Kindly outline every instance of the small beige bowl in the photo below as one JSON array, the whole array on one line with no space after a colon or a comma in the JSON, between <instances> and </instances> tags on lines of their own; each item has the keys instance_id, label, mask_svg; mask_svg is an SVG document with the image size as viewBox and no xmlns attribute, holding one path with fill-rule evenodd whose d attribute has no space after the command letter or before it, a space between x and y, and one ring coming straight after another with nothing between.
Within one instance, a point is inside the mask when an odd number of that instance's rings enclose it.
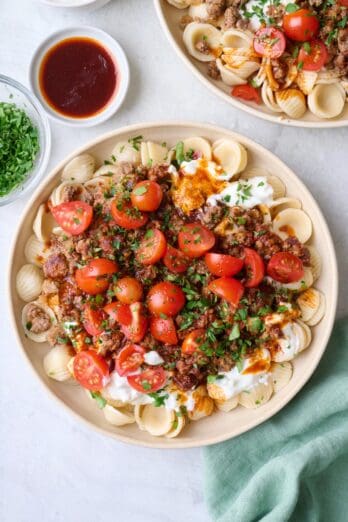
<instances>
[{"instance_id":1,"label":"small beige bowl","mask_svg":"<svg viewBox=\"0 0 348 522\"><path fill-rule=\"evenodd\" d=\"M156 11L162 28L170 43L178 55L199 81L207 87L214 93L231 105L252 115L271 122L289 126L313 128L322 128L341 127L348 126L348 102L342 112L338 117L326 120L318 118L308 110L301 119L291 119L284 114L280 115L271 111L264 105L256 105L250 102L243 102L230 95L231 87L227 86L221 81L211 79L207 74L207 65L191 57L186 50L182 36L183 32L178 25L180 20L187 10L178 9L168 3L167 0L154 0ZM194 92L194 86L191 91Z\"/></svg>"},{"instance_id":2,"label":"small beige bowl","mask_svg":"<svg viewBox=\"0 0 348 522\"><path fill-rule=\"evenodd\" d=\"M205 124L174 122L161 122L134 125L116 130L93 141L73 153L55 168L36 191L25 208L16 233L9 260L8 289L10 313L19 344L36 375L43 384L46 390L79 419L84 421L104 434L125 442L151 447L164 448L183 448L209 445L234 437L254 427L268 419L286 405L299 391L311 376L318 364L326 347L334 322L337 298L337 264L332 240L325 220L318 206L308 190L292 171L274 155L250 139L225 129ZM99 165L110 155L115 143L141 134L145 139L168 143L170 147L180 140L193 136L203 136L212 142L222 138L235 138L248 149L248 167L261 166L280 177L286 185L288 194L301 200L304 208L312 219L314 231L312 244L316 247L322 257L322 274L315 286L325 294L327 305L325 317L313 330L313 340L310 347L294 360L294 374L289 384L279 392L266 404L255 410L246 409L239 407L229 413L218 412L202 420L190 423L177 439L156 438L132 425L117 428L107 424L102 413L90 400L82 389L76 386L54 381L47 377L43 368L43 358L48 349L46 343L38 344L34 343L25 337L21 324L21 311L23 304L16 293L15 282L17 272L24 263L24 246L27 239L32 232L32 225L38 206L47 199L53 188L58 184L62 169L67 162L78 154L87 153L94 155Z\"/></svg>"}]
</instances>

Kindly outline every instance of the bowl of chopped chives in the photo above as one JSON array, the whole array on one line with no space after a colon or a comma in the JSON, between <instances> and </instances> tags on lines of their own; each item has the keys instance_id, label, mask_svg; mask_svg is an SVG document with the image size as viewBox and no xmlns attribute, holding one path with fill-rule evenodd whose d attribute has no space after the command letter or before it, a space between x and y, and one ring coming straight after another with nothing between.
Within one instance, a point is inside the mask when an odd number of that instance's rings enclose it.
<instances>
[{"instance_id":1,"label":"bowl of chopped chives","mask_svg":"<svg viewBox=\"0 0 348 522\"><path fill-rule=\"evenodd\" d=\"M44 173L48 163L51 145L51 137L48 119L39 102L33 94L18 82L10 78L0 74L0 206L8 204L28 193L32 192Z\"/></svg>"}]
</instances>

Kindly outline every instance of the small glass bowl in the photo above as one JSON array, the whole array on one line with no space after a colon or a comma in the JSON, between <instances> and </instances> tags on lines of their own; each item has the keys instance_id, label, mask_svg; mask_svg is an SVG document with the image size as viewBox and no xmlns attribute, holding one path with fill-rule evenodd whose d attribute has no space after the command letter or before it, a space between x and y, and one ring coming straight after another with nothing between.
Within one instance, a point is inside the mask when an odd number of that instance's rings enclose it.
<instances>
[{"instance_id":1,"label":"small glass bowl","mask_svg":"<svg viewBox=\"0 0 348 522\"><path fill-rule=\"evenodd\" d=\"M39 138L39 150L32 169L22 183L8 194L0 198L0 206L7 205L31 191L36 187L46 170L50 155L51 145L51 134L47 116L36 97L26 88L18 82L10 78L0 74L0 102L13 103L21 109L24 110L38 130Z\"/></svg>"}]
</instances>

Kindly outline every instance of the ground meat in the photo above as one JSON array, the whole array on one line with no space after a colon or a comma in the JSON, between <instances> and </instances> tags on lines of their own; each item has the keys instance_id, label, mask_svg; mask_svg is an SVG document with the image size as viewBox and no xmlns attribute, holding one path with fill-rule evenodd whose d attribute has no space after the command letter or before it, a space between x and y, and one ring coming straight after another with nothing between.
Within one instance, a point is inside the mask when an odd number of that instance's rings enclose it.
<instances>
[{"instance_id":1,"label":"ground meat","mask_svg":"<svg viewBox=\"0 0 348 522\"><path fill-rule=\"evenodd\" d=\"M201 353L197 352L189 356L180 358L176 364L176 370L173 379L180 389L186 390L190 389L198 384L203 381L206 376L207 372L207 365L209 361L205 355Z\"/></svg>"},{"instance_id":2,"label":"ground meat","mask_svg":"<svg viewBox=\"0 0 348 522\"><path fill-rule=\"evenodd\" d=\"M214 61L210 61L208 64L208 75L214 80L219 80L221 79L221 75L216 63L215 59Z\"/></svg>"},{"instance_id":3,"label":"ground meat","mask_svg":"<svg viewBox=\"0 0 348 522\"><path fill-rule=\"evenodd\" d=\"M93 195L81 186L82 185L77 184L75 185L65 185L62 190L62 201L65 202L80 200L90 204L93 202Z\"/></svg>"},{"instance_id":4,"label":"ground meat","mask_svg":"<svg viewBox=\"0 0 348 522\"><path fill-rule=\"evenodd\" d=\"M199 40L195 45L195 47L199 53L206 54L206 55L210 54L210 48L208 44L205 40Z\"/></svg>"},{"instance_id":5,"label":"ground meat","mask_svg":"<svg viewBox=\"0 0 348 522\"><path fill-rule=\"evenodd\" d=\"M240 226L248 230L254 230L257 224L263 224L263 214L258 208L246 209L236 206L230 208L227 215L235 224Z\"/></svg>"},{"instance_id":6,"label":"ground meat","mask_svg":"<svg viewBox=\"0 0 348 522\"><path fill-rule=\"evenodd\" d=\"M348 54L348 28L344 28L346 29L341 29L339 30L337 40L338 48L341 53Z\"/></svg>"},{"instance_id":7,"label":"ground meat","mask_svg":"<svg viewBox=\"0 0 348 522\"><path fill-rule=\"evenodd\" d=\"M141 344L146 350L150 351L151 350L158 350L158 346L157 342L151 334L151 333L148 332L145 336L143 340L142 339Z\"/></svg>"},{"instance_id":8,"label":"ground meat","mask_svg":"<svg viewBox=\"0 0 348 522\"><path fill-rule=\"evenodd\" d=\"M27 322L28 328L31 332L36 334L44 332L48 330L51 326L51 320L48 314L40 307L32 303L30 303L27 308L26 315Z\"/></svg>"},{"instance_id":9,"label":"ground meat","mask_svg":"<svg viewBox=\"0 0 348 522\"><path fill-rule=\"evenodd\" d=\"M105 255L108 255L113 254L114 250L113 245L113 238L111 237L101 237L99 241L99 246L102 250Z\"/></svg>"},{"instance_id":10,"label":"ground meat","mask_svg":"<svg viewBox=\"0 0 348 522\"><path fill-rule=\"evenodd\" d=\"M50 279L45 279L42 286L42 293L45 295L50 295L58 293L59 288L56 282Z\"/></svg>"},{"instance_id":11,"label":"ground meat","mask_svg":"<svg viewBox=\"0 0 348 522\"><path fill-rule=\"evenodd\" d=\"M235 361L233 359L231 355L227 354L224 355L219 357L213 357L211 363L214 369L219 372L227 372L231 370L235 365Z\"/></svg>"},{"instance_id":12,"label":"ground meat","mask_svg":"<svg viewBox=\"0 0 348 522\"><path fill-rule=\"evenodd\" d=\"M280 59L276 58L278 59L271 59L271 62L274 78L279 84L281 84L285 83L286 78L288 71L288 67L286 63Z\"/></svg>"},{"instance_id":13,"label":"ground meat","mask_svg":"<svg viewBox=\"0 0 348 522\"><path fill-rule=\"evenodd\" d=\"M121 348L125 341L125 337L121 331L117 330L113 330L112 332L104 332L97 336L93 337L93 343L97 348L99 354L104 355L108 352L117 352Z\"/></svg>"},{"instance_id":14,"label":"ground meat","mask_svg":"<svg viewBox=\"0 0 348 522\"><path fill-rule=\"evenodd\" d=\"M283 248L283 242L279 236L269 231L268 231L258 237L254 243L254 247L258 252L264 259L269 260L271 256L278 252L280 252Z\"/></svg>"},{"instance_id":15,"label":"ground meat","mask_svg":"<svg viewBox=\"0 0 348 522\"><path fill-rule=\"evenodd\" d=\"M339 29L337 40L338 50L338 56L336 57L334 62L337 68L340 75L345 77L348 76L348 28L343 29Z\"/></svg>"},{"instance_id":16,"label":"ground meat","mask_svg":"<svg viewBox=\"0 0 348 522\"><path fill-rule=\"evenodd\" d=\"M56 346L54 345L59 344L59 340L67 339L67 336L65 331L61 325L53 325L50 329L47 334L47 342L52 346Z\"/></svg>"},{"instance_id":17,"label":"ground meat","mask_svg":"<svg viewBox=\"0 0 348 522\"><path fill-rule=\"evenodd\" d=\"M84 260L88 259L90 256L90 251L92 240L89 238L86 239L79 239L76 244L75 247L76 252L80 254Z\"/></svg>"},{"instance_id":18,"label":"ground meat","mask_svg":"<svg viewBox=\"0 0 348 522\"><path fill-rule=\"evenodd\" d=\"M226 1L224 0L206 0L207 10L210 19L216 20L222 15L223 15L226 5Z\"/></svg>"},{"instance_id":19,"label":"ground meat","mask_svg":"<svg viewBox=\"0 0 348 522\"><path fill-rule=\"evenodd\" d=\"M214 229L223 217L225 211L223 207L218 205L214 206L210 205L206 205L200 210L195 212L195 218L210 229Z\"/></svg>"},{"instance_id":20,"label":"ground meat","mask_svg":"<svg viewBox=\"0 0 348 522\"><path fill-rule=\"evenodd\" d=\"M169 345L161 345L157 347L157 350L160 355L164 360L166 364L171 365L175 365L175 361L180 357L181 353L181 346Z\"/></svg>"},{"instance_id":21,"label":"ground meat","mask_svg":"<svg viewBox=\"0 0 348 522\"><path fill-rule=\"evenodd\" d=\"M310 253L308 249L295 237L288 237L283 243L283 249L284 251L288 251L300 258L305 266L310 266Z\"/></svg>"},{"instance_id":22,"label":"ground meat","mask_svg":"<svg viewBox=\"0 0 348 522\"><path fill-rule=\"evenodd\" d=\"M273 19L274 21L274 25L281 25L282 20L285 12L285 8L283 4L275 5L277 4L272 4L270 5L269 5L267 10L266 12L267 16Z\"/></svg>"},{"instance_id":23,"label":"ground meat","mask_svg":"<svg viewBox=\"0 0 348 522\"><path fill-rule=\"evenodd\" d=\"M198 328L207 328L216 318L216 316L214 308L210 308L201 314L200 315L198 319L196 319L193 325L195 329Z\"/></svg>"},{"instance_id":24,"label":"ground meat","mask_svg":"<svg viewBox=\"0 0 348 522\"><path fill-rule=\"evenodd\" d=\"M150 265L146 266L142 266L136 269L135 273L135 277L141 281L143 283L149 283L157 278L158 274L158 267L154 265Z\"/></svg>"},{"instance_id":25,"label":"ground meat","mask_svg":"<svg viewBox=\"0 0 348 522\"><path fill-rule=\"evenodd\" d=\"M174 384L175 383L178 387L178 388L185 391L190 390L196 387L199 383L198 379L195 375L191 373L185 374L181 374L176 372L173 377Z\"/></svg>"},{"instance_id":26,"label":"ground meat","mask_svg":"<svg viewBox=\"0 0 348 522\"><path fill-rule=\"evenodd\" d=\"M68 273L68 263L66 258L64 254L60 253L61 254L53 254L49 256L43 266L43 270L45 277L53 279L62 280Z\"/></svg>"},{"instance_id":27,"label":"ground meat","mask_svg":"<svg viewBox=\"0 0 348 522\"><path fill-rule=\"evenodd\" d=\"M231 28L236 27L239 20L241 20L241 16L240 14L238 5L233 5L229 7L225 10L224 17L224 29L228 29Z\"/></svg>"},{"instance_id":28,"label":"ground meat","mask_svg":"<svg viewBox=\"0 0 348 522\"><path fill-rule=\"evenodd\" d=\"M73 277L67 277L62 283L59 288L59 298L60 304L65 305L73 305L75 297L81 295L81 292L78 287Z\"/></svg>"},{"instance_id":29,"label":"ground meat","mask_svg":"<svg viewBox=\"0 0 348 522\"><path fill-rule=\"evenodd\" d=\"M148 179L155 181L160 181L168 177L168 165L164 164L165 165L155 165L149 169L148 175Z\"/></svg>"}]
</instances>

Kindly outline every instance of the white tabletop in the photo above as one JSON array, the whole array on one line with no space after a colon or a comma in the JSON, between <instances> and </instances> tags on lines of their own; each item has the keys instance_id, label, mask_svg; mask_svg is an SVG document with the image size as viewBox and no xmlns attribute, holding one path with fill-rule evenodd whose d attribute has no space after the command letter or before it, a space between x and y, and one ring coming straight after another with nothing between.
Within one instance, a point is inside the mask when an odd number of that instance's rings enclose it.
<instances>
[{"instance_id":1,"label":"white tabletop","mask_svg":"<svg viewBox=\"0 0 348 522\"><path fill-rule=\"evenodd\" d=\"M0 519L5 522L31 522L38 519L47 522L74 522L115 521L140 522L209 521L209 516L204 505L202 483L203 469L200 450L174 451L152 450L128 446L94 433L58 407L46 394L27 366L17 346L7 315L5 280L3 276L0 281L0 322L2 357L0 368L0 390L1 398L0 421ZM342 315L348 309L348 237L347 233L348 129L304 130L267 123L235 110L216 98L191 75L170 47L159 26L151 0L115 0L97 12L80 14L77 10L57 9L29 0L1 0L0 71L28 85L28 65L35 47L52 32L70 25L87 24L102 28L118 39L128 55L131 71L131 88L122 109L111 121L92 129L76 130L52 123L53 145L50 166L54 165L73 149L100 134L126 124L163 119L183 119L215 123L232 129L251 137L277 154L303 179L323 210L334 238L339 262L341 282L338 314ZM0 209L0 273L6 274L8 248L25 201Z\"/></svg>"}]
</instances>

